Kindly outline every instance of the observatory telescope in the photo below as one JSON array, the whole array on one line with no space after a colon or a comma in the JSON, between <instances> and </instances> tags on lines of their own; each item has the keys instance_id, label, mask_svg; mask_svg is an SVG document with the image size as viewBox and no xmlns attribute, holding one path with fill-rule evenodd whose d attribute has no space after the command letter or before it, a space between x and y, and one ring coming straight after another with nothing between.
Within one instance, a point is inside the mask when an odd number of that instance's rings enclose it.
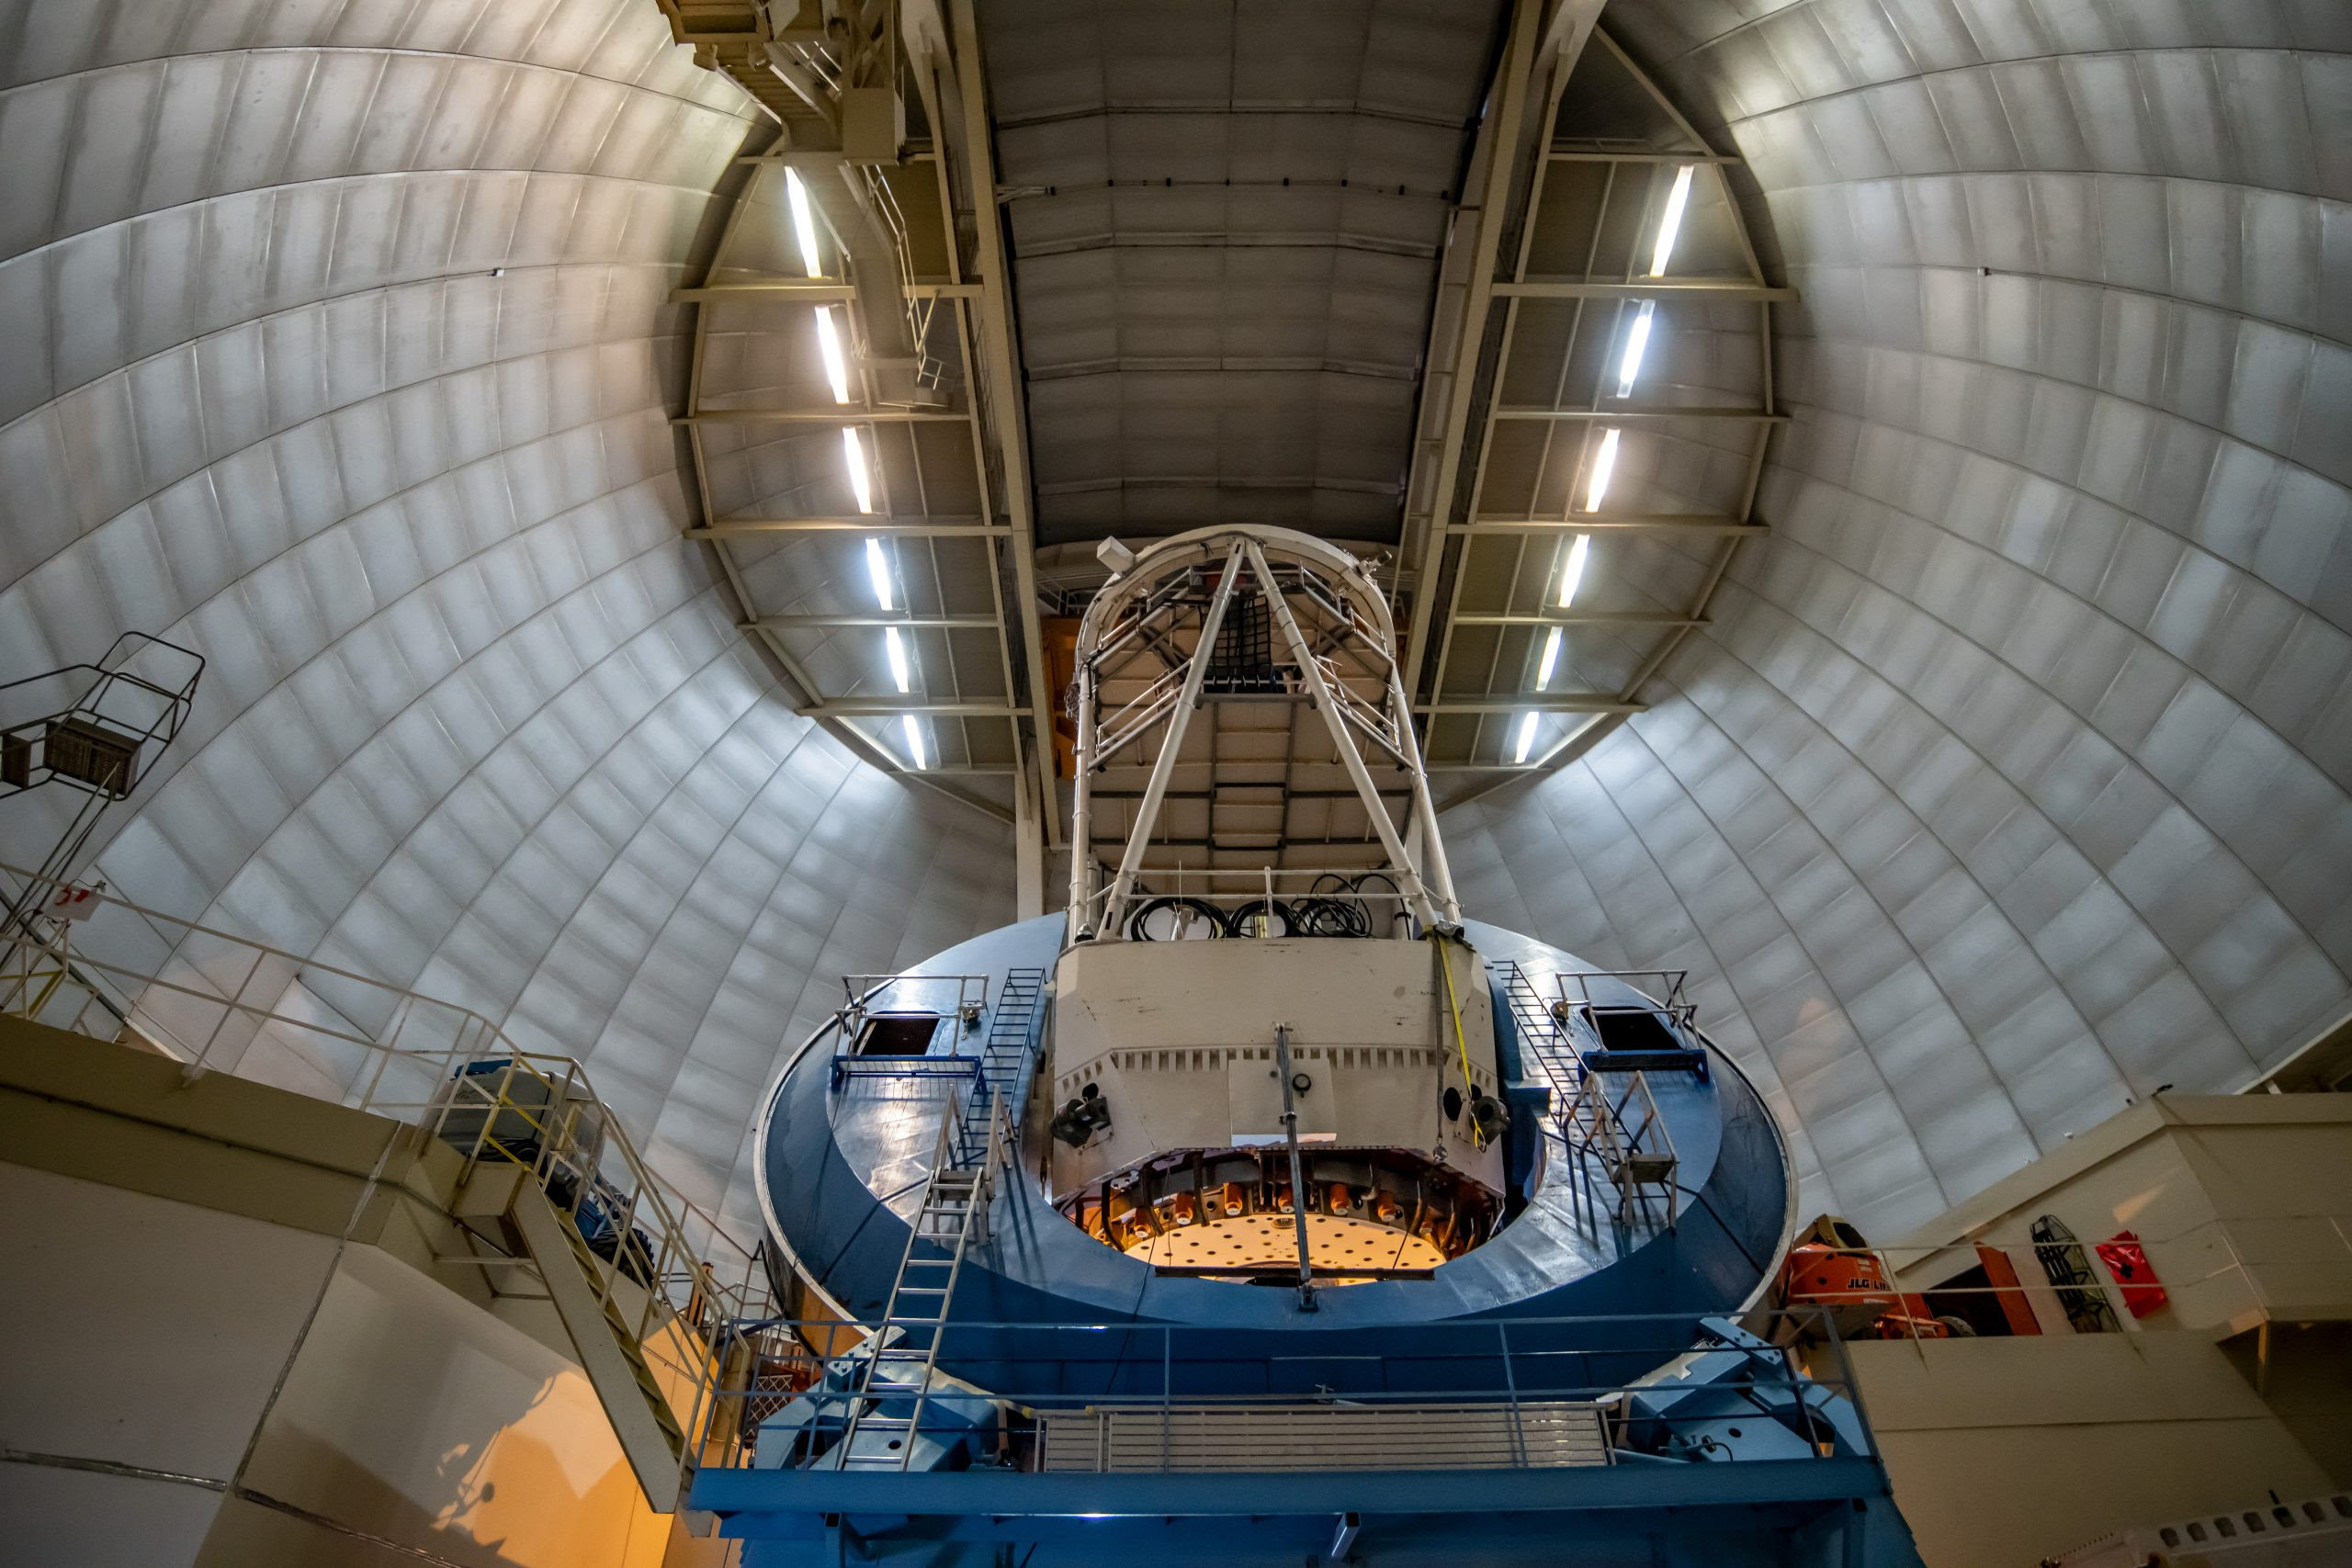
<instances>
[{"instance_id":1,"label":"observatory telescope","mask_svg":"<svg viewBox=\"0 0 2352 1568\"><path fill-rule=\"evenodd\" d=\"M1859 1416L1827 1366L1799 1364L1792 1325L1763 1307L1794 1203L1787 1152L1757 1090L1702 1034L1679 974L1618 974L1462 914L1417 742L1388 606L1365 565L1332 543L1276 527L1222 525L1103 554L1113 571L1081 620L1069 704L1076 721L1068 909L987 932L899 976L847 976L841 1009L783 1067L755 1132L761 1196L791 1320L747 1326L741 1433L750 1467L701 1470L691 1499L750 1541L746 1563L814 1562L810 1542L870 1562L1073 1563L1127 1550L1142 1560L1912 1564L1917 1562Z\"/></svg>"}]
</instances>

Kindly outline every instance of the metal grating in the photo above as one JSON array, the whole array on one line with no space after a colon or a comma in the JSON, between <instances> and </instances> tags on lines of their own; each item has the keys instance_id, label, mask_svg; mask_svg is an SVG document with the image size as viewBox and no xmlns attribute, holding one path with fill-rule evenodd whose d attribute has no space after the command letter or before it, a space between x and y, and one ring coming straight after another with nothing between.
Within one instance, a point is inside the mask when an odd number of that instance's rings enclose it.
<instances>
[{"instance_id":1,"label":"metal grating","mask_svg":"<svg viewBox=\"0 0 2352 1568\"><path fill-rule=\"evenodd\" d=\"M1600 1412L1586 1402L1547 1401L1514 1404L1258 1405L1202 1405L1135 1408L1096 1406L1039 1416L1039 1463L1046 1471L1108 1472L1323 1471L1362 1468L1369 1453L1397 1469L1550 1468L1607 1465L1611 1460Z\"/></svg>"}]
</instances>

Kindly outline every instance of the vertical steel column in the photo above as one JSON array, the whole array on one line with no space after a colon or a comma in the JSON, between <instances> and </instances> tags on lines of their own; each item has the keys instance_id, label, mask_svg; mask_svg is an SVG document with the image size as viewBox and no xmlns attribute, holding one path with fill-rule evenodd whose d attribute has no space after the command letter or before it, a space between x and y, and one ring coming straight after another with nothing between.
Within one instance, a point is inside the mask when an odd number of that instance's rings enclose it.
<instances>
[{"instance_id":1,"label":"vertical steel column","mask_svg":"<svg viewBox=\"0 0 2352 1568\"><path fill-rule=\"evenodd\" d=\"M1070 840L1071 866L1067 919L1073 936L1091 935L1092 916L1091 910L1095 869L1091 837L1091 784L1098 732L1095 673L1091 659L1080 660L1077 671L1078 731L1073 752L1073 809Z\"/></svg>"},{"instance_id":2,"label":"vertical steel column","mask_svg":"<svg viewBox=\"0 0 2352 1568\"><path fill-rule=\"evenodd\" d=\"M1291 1179L1291 1206L1294 1217L1298 1261L1300 1306L1303 1311L1317 1311L1313 1283L1310 1246L1306 1217L1306 1195L1289 1042L1290 1025L1278 1023L1275 1030L1276 1070L1280 1080L1283 1109L1281 1118L1284 1131Z\"/></svg>"},{"instance_id":3,"label":"vertical steel column","mask_svg":"<svg viewBox=\"0 0 2352 1568\"><path fill-rule=\"evenodd\" d=\"M1394 660L1390 664L1388 688L1393 724L1402 742L1410 767L1413 805L1412 822L1419 824L1428 868L1424 880L1430 884L1448 926L1459 926L1462 917L1428 782L1425 763L1412 722L1409 701Z\"/></svg>"},{"instance_id":4,"label":"vertical steel column","mask_svg":"<svg viewBox=\"0 0 2352 1568\"><path fill-rule=\"evenodd\" d=\"M1407 902L1425 929L1437 929L1452 922L1436 908L1399 836L1333 696L1261 550L1253 540L1243 543L1272 616L1281 627L1305 682L1368 814L1370 822L1403 882ZM1419 779L1419 769L1410 769Z\"/></svg>"}]
</instances>

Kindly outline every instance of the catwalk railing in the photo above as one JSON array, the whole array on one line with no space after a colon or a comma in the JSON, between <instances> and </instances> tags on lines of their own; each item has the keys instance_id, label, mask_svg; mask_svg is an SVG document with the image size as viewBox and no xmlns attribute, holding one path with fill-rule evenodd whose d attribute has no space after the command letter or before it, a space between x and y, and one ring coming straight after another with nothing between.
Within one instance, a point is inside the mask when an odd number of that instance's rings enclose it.
<instances>
[{"instance_id":1,"label":"catwalk railing","mask_svg":"<svg viewBox=\"0 0 2352 1568\"><path fill-rule=\"evenodd\" d=\"M1881 1283L1829 1289L1799 1288L1790 1303L1827 1309L1842 1337L1922 1341L1958 1337L2120 1334L2173 1329L2233 1332L2274 1322L2340 1321L2352 1314L2352 1212L2322 1197L2307 1208L2252 1216L2218 1216L2159 1232L2129 1234L2128 1248L2114 1248L2119 1238L1995 1241L1983 1236L1957 1245L1832 1249L1829 1258L1859 1259ZM1982 1271L1990 1254L2016 1271L2017 1283L1957 1283ZM1814 1267L1796 1258L1792 1266L1809 1273Z\"/></svg>"},{"instance_id":2,"label":"catwalk railing","mask_svg":"<svg viewBox=\"0 0 2352 1568\"><path fill-rule=\"evenodd\" d=\"M958 1320L944 1326L935 1358L942 1374L904 1441L967 1450L951 1464L1011 1472L1521 1468L1610 1464L1627 1458L1702 1459L1865 1457L1874 1452L1849 1366L1834 1336L1809 1359L1795 1347L1828 1328L1826 1314L1811 1310L1751 1316L1744 1328L1692 1313L1457 1321L1313 1334L1238 1336L1231 1325ZM837 1446L854 1439L873 1341L832 1320L778 1319L741 1325L746 1336L770 1346L789 1389L769 1370L717 1392L741 1440L725 1463L763 1470L841 1467ZM1741 1420L1758 1435L1743 1445Z\"/></svg>"},{"instance_id":3,"label":"catwalk railing","mask_svg":"<svg viewBox=\"0 0 2352 1568\"><path fill-rule=\"evenodd\" d=\"M743 1324L777 1309L764 1259L654 1171L576 1059L520 1047L479 1012L104 894L81 899L82 919L42 919L0 951L0 1012L175 1058L188 1081L220 1071L410 1123L456 1149L463 1160L457 1191L481 1168L520 1168L585 1247L582 1266L598 1310L650 1371L683 1438L672 1439L680 1488L707 1436L700 1427ZM665 1512L675 1501L648 1485L649 1502ZM23 887L27 874L1 866Z\"/></svg>"}]
</instances>

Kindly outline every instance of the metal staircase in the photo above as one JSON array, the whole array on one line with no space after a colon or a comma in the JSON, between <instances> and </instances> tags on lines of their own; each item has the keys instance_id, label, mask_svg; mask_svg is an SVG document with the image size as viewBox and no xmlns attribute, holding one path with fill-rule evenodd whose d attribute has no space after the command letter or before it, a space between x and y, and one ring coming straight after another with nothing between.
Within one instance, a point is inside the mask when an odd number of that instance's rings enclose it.
<instances>
[{"instance_id":1,"label":"metal staircase","mask_svg":"<svg viewBox=\"0 0 2352 1568\"><path fill-rule=\"evenodd\" d=\"M1045 972L1040 966L1009 970L991 1013L972 1092L965 1101L956 1122L952 1151L958 1167L981 1164L990 1139L989 1128L1001 1106L1007 1118L1017 1116L1025 1071L1033 1051L1042 1003Z\"/></svg>"},{"instance_id":2,"label":"metal staircase","mask_svg":"<svg viewBox=\"0 0 2352 1568\"><path fill-rule=\"evenodd\" d=\"M545 1190L530 1180L516 1181L507 1215L526 1256L531 1259L647 1498L658 1507L675 1494L691 1454L690 1438L668 1394L647 1359L641 1338L645 1331L616 1299L621 1269L595 1255L575 1224L557 1211Z\"/></svg>"},{"instance_id":3,"label":"metal staircase","mask_svg":"<svg viewBox=\"0 0 2352 1568\"><path fill-rule=\"evenodd\" d=\"M967 1163L955 1156L968 1108L951 1103L944 1116L929 1177L881 1319L867 1340L867 1354L854 1388L848 1417L827 1468L855 1472L904 1472L911 1469L919 1450L924 1409L932 1397L953 1296L966 1256L974 1244L986 1239L987 1216L997 1176L1012 1144L1007 1116L984 1112L985 1135L978 1159Z\"/></svg>"},{"instance_id":4,"label":"metal staircase","mask_svg":"<svg viewBox=\"0 0 2352 1568\"><path fill-rule=\"evenodd\" d=\"M1624 1091L1612 1101L1608 1078L1594 1069L1570 1038L1578 1019L1589 1015L1572 1007L1547 1005L1516 962L1493 966L1520 1043L1523 1074L1539 1071L1551 1087L1557 1129L1580 1169L1569 1184L1573 1208L1588 1224L1598 1218L1598 1210L1588 1190L1591 1165L1596 1167L1615 1195L1614 1220L1624 1226L1663 1211L1665 1229L1674 1229L1679 1220L1678 1156L1644 1072L1636 1070L1624 1079Z\"/></svg>"},{"instance_id":5,"label":"metal staircase","mask_svg":"<svg viewBox=\"0 0 2352 1568\"><path fill-rule=\"evenodd\" d=\"M0 1010L23 1014L36 999L46 1016L107 1041L127 1040L180 1063L183 1087L215 1073L310 1094L243 1049L243 1042L265 1028L306 1063L341 1063L346 1077L322 1099L412 1126L457 1154L435 1194L470 1238L463 1249L435 1254L436 1264L479 1268L495 1294L514 1294L507 1281L538 1276L651 1508L674 1508L688 1469L711 1456L711 1414L728 1395L725 1371L741 1337L735 1325L775 1319L779 1303L760 1256L732 1243L723 1226L657 1175L573 1059L520 1049L481 1013L94 890L87 900L164 941L165 963L126 964L107 950L67 952L68 921L42 917L15 931L17 956L0 965ZM383 1016L379 1039L287 996L288 975L349 1006L356 1016ZM64 885L5 866L42 904Z\"/></svg>"},{"instance_id":6,"label":"metal staircase","mask_svg":"<svg viewBox=\"0 0 2352 1568\"><path fill-rule=\"evenodd\" d=\"M1552 1090L1552 1107L1556 1113L1586 1079L1587 1072L1580 1056L1567 1038L1561 1021L1546 1006L1522 969L1513 961L1492 966L1501 981L1503 995L1521 1048L1523 1077L1530 1063L1541 1073Z\"/></svg>"},{"instance_id":7,"label":"metal staircase","mask_svg":"<svg viewBox=\"0 0 2352 1568\"><path fill-rule=\"evenodd\" d=\"M1666 1229L1674 1229L1679 1220L1678 1160L1667 1128L1644 1075L1635 1071L1616 1103L1611 1101L1608 1078L1589 1074L1577 1088L1559 1117L1560 1131L1572 1154L1583 1155L1597 1163L1617 1197L1613 1218L1621 1225L1633 1225L1637 1218L1654 1217L1662 1199ZM1586 1218L1590 1219L1590 1201L1583 1181L1571 1183L1572 1201L1580 1205Z\"/></svg>"}]
</instances>

